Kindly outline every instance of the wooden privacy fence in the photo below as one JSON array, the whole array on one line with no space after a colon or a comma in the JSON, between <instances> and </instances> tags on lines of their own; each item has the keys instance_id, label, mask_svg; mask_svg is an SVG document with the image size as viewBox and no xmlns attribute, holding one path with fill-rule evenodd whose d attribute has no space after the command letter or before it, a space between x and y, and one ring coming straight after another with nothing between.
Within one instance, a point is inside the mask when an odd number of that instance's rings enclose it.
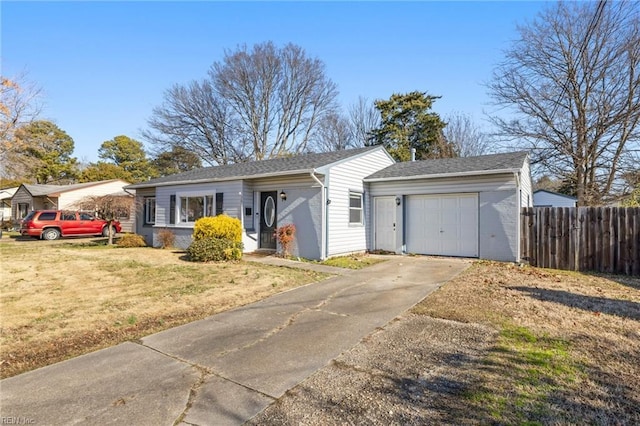
<instances>
[{"instance_id":1,"label":"wooden privacy fence","mask_svg":"<svg viewBox=\"0 0 640 426\"><path fill-rule=\"evenodd\" d=\"M559 207L555 208L539 207L522 208L521 235L522 258L534 266L567 270L592 271L631 275L640 275L640 207L581 207L577 208Z\"/></svg>"}]
</instances>

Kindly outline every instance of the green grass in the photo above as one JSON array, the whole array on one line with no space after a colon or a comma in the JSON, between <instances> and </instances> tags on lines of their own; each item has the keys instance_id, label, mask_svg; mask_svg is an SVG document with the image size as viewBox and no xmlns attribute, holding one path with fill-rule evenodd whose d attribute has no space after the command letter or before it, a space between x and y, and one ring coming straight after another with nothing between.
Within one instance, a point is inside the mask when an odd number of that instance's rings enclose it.
<instances>
[{"instance_id":1,"label":"green grass","mask_svg":"<svg viewBox=\"0 0 640 426\"><path fill-rule=\"evenodd\" d=\"M384 259L380 259L374 258L364 255L351 255L347 256L333 257L321 262L304 259L299 259L302 261L324 265L329 266L342 268L349 269L361 269L384 261Z\"/></svg>"},{"instance_id":2,"label":"green grass","mask_svg":"<svg viewBox=\"0 0 640 426\"><path fill-rule=\"evenodd\" d=\"M525 327L506 324L501 330L497 342L485 360L485 370L502 378L503 387L501 389L480 387L466 394L467 399L486 410L497 423L538 425L545 424L547 419L556 418L558 413L550 413L549 398L557 393L568 390L583 374L579 363L570 353L571 346L568 341L546 335L539 335Z\"/></svg>"}]
</instances>

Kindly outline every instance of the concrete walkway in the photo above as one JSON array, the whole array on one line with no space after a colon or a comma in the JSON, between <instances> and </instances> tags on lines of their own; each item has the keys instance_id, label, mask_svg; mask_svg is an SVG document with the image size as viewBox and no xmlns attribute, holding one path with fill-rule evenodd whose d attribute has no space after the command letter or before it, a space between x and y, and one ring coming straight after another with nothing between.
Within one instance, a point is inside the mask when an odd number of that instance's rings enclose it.
<instances>
[{"instance_id":1,"label":"concrete walkway","mask_svg":"<svg viewBox=\"0 0 640 426\"><path fill-rule=\"evenodd\" d=\"M388 261L357 271L275 295L262 301L146 337L136 342L129 342L0 381L0 415L14 424L66 425L70 424L201 425L240 425L263 410L286 392L376 329L382 327L467 267L469 262L457 259L391 256ZM276 261L284 266L294 266L299 262ZM274 258L252 259L256 261L273 262Z\"/></svg>"}]
</instances>

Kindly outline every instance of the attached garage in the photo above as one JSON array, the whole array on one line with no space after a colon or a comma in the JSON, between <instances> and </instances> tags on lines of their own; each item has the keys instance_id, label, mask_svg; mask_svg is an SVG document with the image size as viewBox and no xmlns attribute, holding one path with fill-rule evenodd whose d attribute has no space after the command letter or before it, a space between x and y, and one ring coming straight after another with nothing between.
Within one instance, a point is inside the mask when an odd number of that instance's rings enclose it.
<instances>
[{"instance_id":1,"label":"attached garage","mask_svg":"<svg viewBox=\"0 0 640 426\"><path fill-rule=\"evenodd\" d=\"M474 157L403 162L394 164L365 178L369 191L371 214L370 249L390 251L398 253L467 257L520 262L520 208L532 204L530 171L527 152L518 152Z\"/></svg>"},{"instance_id":2,"label":"attached garage","mask_svg":"<svg viewBox=\"0 0 640 426\"><path fill-rule=\"evenodd\" d=\"M449 256L478 257L478 193L474 194L424 195L411 195L406 197L406 228L408 232L405 237L406 241L406 252L410 253Z\"/></svg>"}]
</instances>

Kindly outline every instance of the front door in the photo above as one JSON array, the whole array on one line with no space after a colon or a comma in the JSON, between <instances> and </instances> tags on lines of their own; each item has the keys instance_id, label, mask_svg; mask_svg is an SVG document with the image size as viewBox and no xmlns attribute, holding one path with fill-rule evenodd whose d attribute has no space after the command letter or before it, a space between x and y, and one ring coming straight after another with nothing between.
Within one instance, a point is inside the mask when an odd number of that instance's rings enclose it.
<instances>
[{"instance_id":1,"label":"front door","mask_svg":"<svg viewBox=\"0 0 640 426\"><path fill-rule=\"evenodd\" d=\"M395 197L374 197L375 233L375 249L394 252L396 251L396 206Z\"/></svg>"},{"instance_id":2,"label":"front door","mask_svg":"<svg viewBox=\"0 0 640 426\"><path fill-rule=\"evenodd\" d=\"M261 192L261 209L260 232L260 248L267 249L276 249L276 241L274 234L277 225L276 220L276 209L277 192Z\"/></svg>"}]
</instances>

